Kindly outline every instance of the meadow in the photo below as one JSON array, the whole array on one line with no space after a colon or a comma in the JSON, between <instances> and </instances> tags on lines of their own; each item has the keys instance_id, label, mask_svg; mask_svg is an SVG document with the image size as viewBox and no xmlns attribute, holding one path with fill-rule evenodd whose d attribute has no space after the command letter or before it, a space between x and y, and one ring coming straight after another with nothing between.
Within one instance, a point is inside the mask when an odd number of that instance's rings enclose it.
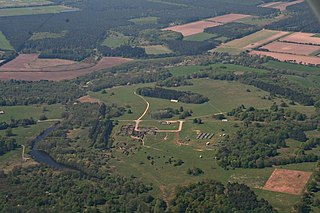
<instances>
[{"instance_id":1,"label":"meadow","mask_svg":"<svg viewBox=\"0 0 320 213\"><path fill-rule=\"evenodd\" d=\"M0 3L0 8L11 7L20 7L37 6L53 4L53 2L48 0L13 0L2 0Z\"/></svg>"},{"instance_id":2,"label":"meadow","mask_svg":"<svg viewBox=\"0 0 320 213\"><path fill-rule=\"evenodd\" d=\"M121 33L113 31L112 31L108 33L108 35L102 43L102 45L112 48L116 48L121 46L124 45L128 44L130 40L130 37L128 36L126 36Z\"/></svg>"},{"instance_id":3,"label":"meadow","mask_svg":"<svg viewBox=\"0 0 320 213\"><path fill-rule=\"evenodd\" d=\"M148 17L144 17L132 19L128 20L134 23L139 25L140 23L140 25L151 24L157 24L158 18L159 17L154 17L150 16Z\"/></svg>"},{"instance_id":4,"label":"meadow","mask_svg":"<svg viewBox=\"0 0 320 213\"><path fill-rule=\"evenodd\" d=\"M172 53L172 50L171 50L167 47L163 45L151 45L147 46L143 46L143 47L145 50L147 54L152 55L167 54Z\"/></svg>"},{"instance_id":5,"label":"meadow","mask_svg":"<svg viewBox=\"0 0 320 213\"><path fill-rule=\"evenodd\" d=\"M0 31L0 50L14 50L14 49L3 33Z\"/></svg>"},{"instance_id":6,"label":"meadow","mask_svg":"<svg viewBox=\"0 0 320 213\"><path fill-rule=\"evenodd\" d=\"M184 40L189 41L204 41L212 38L219 37L218 35L208 33L202 32L204 33L201 33L185 37L184 36Z\"/></svg>"},{"instance_id":7,"label":"meadow","mask_svg":"<svg viewBox=\"0 0 320 213\"><path fill-rule=\"evenodd\" d=\"M39 6L31 7L11 8L6 8L0 9L0 17L13 16L29 15L42 14L46 14L57 13L66 12L77 11L78 9L65 6L61 5L52 5L54 6L48 5L50 6Z\"/></svg>"}]
</instances>

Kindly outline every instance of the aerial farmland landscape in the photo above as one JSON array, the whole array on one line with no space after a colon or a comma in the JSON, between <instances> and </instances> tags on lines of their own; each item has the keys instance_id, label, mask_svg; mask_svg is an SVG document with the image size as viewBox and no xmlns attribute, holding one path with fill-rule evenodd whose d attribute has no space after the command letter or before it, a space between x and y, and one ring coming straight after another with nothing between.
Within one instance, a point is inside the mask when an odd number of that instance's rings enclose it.
<instances>
[{"instance_id":1,"label":"aerial farmland landscape","mask_svg":"<svg viewBox=\"0 0 320 213\"><path fill-rule=\"evenodd\" d=\"M180 213L184 212L265 213L303 213L320 212L320 21L315 13L317 3L305 0L120 0L0 0L0 212L157 212Z\"/></svg>"}]
</instances>

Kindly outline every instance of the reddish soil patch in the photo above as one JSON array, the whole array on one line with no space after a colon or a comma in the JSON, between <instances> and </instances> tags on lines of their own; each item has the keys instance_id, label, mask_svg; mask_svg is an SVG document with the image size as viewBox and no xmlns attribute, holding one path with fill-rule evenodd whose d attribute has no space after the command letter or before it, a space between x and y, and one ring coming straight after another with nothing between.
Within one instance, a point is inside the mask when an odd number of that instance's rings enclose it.
<instances>
[{"instance_id":1,"label":"reddish soil patch","mask_svg":"<svg viewBox=\"0 0 320 213\"><path fill-rule=\"evenodd\" d=\"M105 57L96 63L75 62L75 61L56 59L39 59L37 54L22 54L13 60L1 66L0 67L0 79L3 80L15 79L18 80L29 80L33 81L40 80L49 80L58 81L62 80L71 79L93 72L119 65L127 62L132 60L130 59L118 57Z\"/></svg>"},{"instance_id":2,"label":"reddish soil patch","mask_svg":"<svg viewBox=\"0 0 320 213\"><path fill-rule=\"evenodd\" d=\"M100 103L100 100L95 98L92 98L92 97L88 95L86 96L81 97L77 100L81 103Z\"/></svg>"},{"instance_id":3,"label":"reddish soil patch","mask_svg":"<svg viewBox=\"0 0 320 213\"><path fill-rule=\"evenodd\" d=\"M187 24L170 27L163 29L164 30L169 30L181 33L184 36L188 36L201 33L204 32L204 29L221 25L222 24L214 22L206 21L199 21L190 23Z\"/></svg>"},{"instance_id":4,"label":"reddish soil patch","mask_svg":"<svg viewBox=\"0 0 320 213\"><path fill-rule=\"evenodd\" d=\"M320 50L320 46L310 45L300 44L284 42L278 42L276 41L261 47L263 49L265 49L271 52L286 53L300 55L311 55L311 54L319 51Z\"/></svg>"},{"instance_id":5,"label":"reddish soil patch","mask_svg":"<svg viewBox=\"0 0 320 213\"><path fill-rule=\"evenodd\" d=\"M281 169L275 169L263 188L265 190L279 192L291 194L296 195L300 195L312 174L311 172L307 172L291 170Z\"/></svg>"},{"instance_id":6,"label":"reddish soil patch","mask_svg":"<svg viewBox=\"0 0 320 213\"><path fill-rule=\"evenodd\" d=\"M228 14L226 15L220 16L208 19L207 20L212 22L223 23L223 24L232 22L237 21L241 19L247 18L252 16L251 15L239 14Z\"/></svg>"},{"instance_id":7,"label":"reddish soil patch","mask_svg":"<svg viewBox=\"0 0 320 213\"><path fill-rule=\"evenodd\" d=\"M291 34L285 37L280 39L280 41L292 42L293 43L307 44L320 45L320 38L318 37L312 37L316 34L308 33L307 33L298 32Z\"/></svg>"},{"instance_id":8,"label":"reddish soil patch","mask_svg":"<svg viewBox=\"0 0 320 213\"><path fill-rule=\"evenodd\" d=\"M307 65L309 64L314 65L320 65L320 57L312 56L295 55L291 54L279 53L272 52L258 51L251 51L251 53L249 54L253 55L268 56L279 60L285 62L299 63Z\"/></svg>"}]
</instances>

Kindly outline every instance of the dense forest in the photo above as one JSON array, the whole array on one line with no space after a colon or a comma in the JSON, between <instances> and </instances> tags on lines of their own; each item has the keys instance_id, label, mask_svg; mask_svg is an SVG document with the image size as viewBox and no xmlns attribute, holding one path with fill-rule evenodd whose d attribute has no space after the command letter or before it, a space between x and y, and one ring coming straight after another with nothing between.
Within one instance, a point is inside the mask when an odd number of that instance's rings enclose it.
<instances>
[{"instance_id":1,"label":"dense forest","mask_svg":"<svg viewBox=\"0 0 320 213\"><path fill-rule=\"evenodd\" d=\"M206 97L200 94L195 93L186 91L180 91L168 89L166 89L158 87L153 88L149 87L146 87L142 88L138 88L137 90L137 94L148 97L152 97L164 99L173 100L177 100L181 102L187 103L200 104L207 102L209 99Z\"/></svg>"},{"instance_id":2,"label":"dense forest","mask_svg":"<svg viewBox=\"0 0 320 213\"><path fill-rule=\"evenodd\" d=\"M175 196L172 202L172 212L176 213L181 212L206 212L209 210L213 212L262 212L269 213L276 212L268 202L264 200L259 200L253 191L252 191L246 186L242 184L234 183L229 183L225 186L218 182L211 180L206 180L198 183L183 187L178 188Z\"/></svg>"},{"instance_id":3,"label":"dense forest","mask_svg":"<svg viewBox=\"0 0 320 213\"><path fill-rule=\"evenodd\" d=\"M0 156L12 150L13 150L18 147L18 146L15 139L2 137L0 135Z\"/></svg>"}]
</instances>

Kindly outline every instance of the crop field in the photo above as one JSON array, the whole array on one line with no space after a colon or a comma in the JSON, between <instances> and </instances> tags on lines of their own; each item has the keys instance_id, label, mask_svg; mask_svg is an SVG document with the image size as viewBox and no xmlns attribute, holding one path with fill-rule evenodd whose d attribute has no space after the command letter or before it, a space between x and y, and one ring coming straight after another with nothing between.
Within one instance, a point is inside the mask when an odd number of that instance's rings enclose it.
<instances>
[{"instance_id":1,"label":"crop field","mask_svg":"<svg viewBox=\"0 0 320 213\"><path fill-rule=\"evenodd\" d=\"M288 32L277 31L271 30L262 30L244 37L239 39L236 39L227 43L223 44L211 51L216 52L227 52L235 54L235 53L239 53L244 51L253 49L278 39L288 34Z\"/></svg>"},{"instance_id":2,"label":"crop field","mask_svg":"<svg viewBox=\"0 0 320 213\"><path fill-rule=\"evenodd\" d=\"M149 16L151 17L144 17L132 19L128 20L136 24L157 24L158 18L159 17L155 17Z\"/></svg>"},{"instance_id":3,"label":"crop field","mask_svg":"<svg viewBox=\"0 0 320 213\"><path fill-rule=\"evenodd\" d=\"M222 25L221 23L206 21L199 21L190 23L187 24L170 27L163 29L164 30L169 30L181 33L184 36L189 36L201 33L205 32L204 31L204 29L208 28Z\"/></svg>"},{"instance_id":4,"label":"crop field","mask_svg":"<svg viewBox=\"0 0 320 213\"><path fill-rule=\"evenodd\" d=\"M213 38L218 37L218 35L207 33L203 32L205 33L201 33L185 37L184 40L189 41L203 41Z\"/></svg>"},{"instance_id":5,"label":"crop field","mask_svg":"<svg viewBox=\"0 0 320 213\"><path fill-rule=\"evenodd\" d=\"M127 45L129 43L130 39L130 37L128 36L126 36L121 33L112 31L112 32L109 33L107 37L102 43L102 45L112 48L116 48L121 46L123 45Z\"/></svg>"},{"instance_id":6,"label":"crop field","mask_svg":"<svg viewBox=\"0 0 320 213\"><path fill-rule=\"evenodd\" d=\"M293 194L297 195L301 194L312 173L310 172L306 172L290 170L279 169L275 169L266 184L263 188L264 190L275 191L285 193Z\"/></svg>"},{"instance_id":7,"label":"crop field","mask_svg":"<svg viewBox=\"0 0 320 213\"><path fill-rule=\"evenodd\" d=\"M63 12L67 12L78 11L78 9L77 8L73 8L62 5L54 5L50 6L39 6L31 7L11 8L6 8L0 9L0 17L13 16L27 15L44 14L59 13Z\"/></svg>"},{"instance_id":8,"label":"crop field","mask_svg":"<svg viewBox=\"0 0 320 213\"><path fill-rule=\"evenodd\" d=\"M0 50L14 50L10 43L2 32L0 30Z\"/></svg>"},{"instance_id":9,"label":"crop field","mask_svg":"<svg viewBox=\"0 0 320 213\"><path fill-rule=\"evenodd\" d=\"M261 51L252 51L249 53L255 55L266 56L270 57L280 60L278 61L287 62L297 63L299 64L301 63L306 65L310 64L315 65L319 65L320 63L320 57L312 56L295 55L282 53L278 53Z\"/></svg>"},{"instance_id":10,"label":"crop field","mask_svg":"<svg viewBox=\"0 0 320 213\"><path fill-rule=\"evenodd\" d=\"M280 39L280 41L292 42L293 43L307 44L320 45L320 37L317 37L316 34L310 33L297 32L289 35Z\"/></svg>"},{"instance_id":11,"label":"crop field","mask_svg":"<svg viewBox=\"0 0 320 213\"><path fill-rule=\"evenodd\" d=\"M220 16L208 19L206 20L213 22L224 23L222 24L238 21L245 18L251 17L251 15L239 14L228 14L226 15Z\"/></svg>"},{"instance_id":12,"label":"crop field","mask_svg":"<svg viewBox=\"0 0 320 213\"><path fill-rule=\"evenodd\" d=\"M163 45L150 45L148 46L143 46L143 47L145 50L147 54L151 55L168 54L173 52L167 47Z\"/></svg>"},{"instance_id":13,"label":"crop field","mask_svg":"<svg viewBox=\"0 0 320 213\"><path fill-rule=\"evenodd\" d=\"M261 5L260 6L260 7L264 7L278 9L281 11L285 11L289 6L304 2L306 0L295 0L297 1L285 2L280 2L282 1L277 2L273 2Z\"/></svg>"},{"instance_id":14,"label":"crop field","mask_svg":"<svg viewBox=\"0 0 320 213\"><path fill-rule=\"evenodd\" d=\"M294 43L282 42L274 41L276 42L273 42L261 47L261 49L265 49L269 51L270 52L285 53L299 55L311 55L316 52L320 51L320 46L311 45L299 44Z\"/></svg>"},{"instance_id":15,"label":"crop field","mask_svg":"<svg viewBox=\"0 0 320 213\"><path fill-rule=\"evenodd\" d=\"M52 4L52 2L48 0L1 0L0 3L0 8L11 7L19 7L36 6L47 5Z\"/></svg>"},{"instance_id":16,"label":"crop field","mask_svg":"<svg viewBox=\"0 0 320 213\"><path fill-rule=\"evenodd\" d=\"M0 67L0 79L5 80L13 79L20 80L51 80L58 81L67 79L71 79L93 72L97 71L131 61L131 59L122 58L118 57L105 57L96 63L91 63L77 62L68 60L58 59L39 59L37 54L22 54L13 60L1 66Z\"/></svg>"}]
</instances>

